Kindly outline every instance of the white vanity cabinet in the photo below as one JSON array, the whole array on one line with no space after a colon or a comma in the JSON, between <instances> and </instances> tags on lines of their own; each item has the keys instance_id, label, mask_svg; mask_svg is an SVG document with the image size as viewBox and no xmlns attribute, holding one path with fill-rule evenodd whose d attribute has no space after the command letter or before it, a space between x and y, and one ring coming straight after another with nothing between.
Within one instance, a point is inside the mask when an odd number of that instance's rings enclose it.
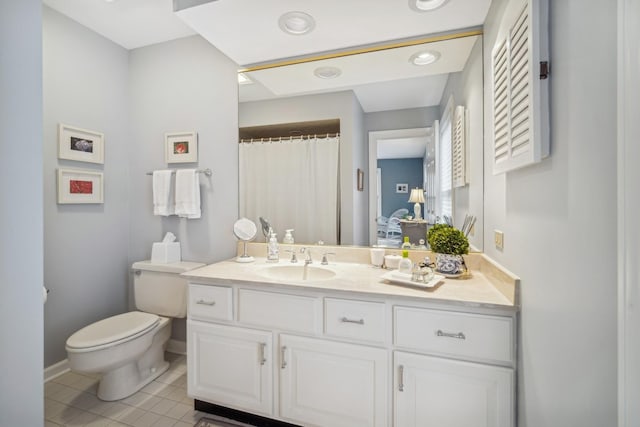
<instances>
[{"instance_id":1,"label":"white vanity cabinet","mask_svg":"<svg viewBox=\"0 0 640 427\"><path fill-rule=\"evenodd\" d=\"M478 308L469 311L462 305L435 304L411 298L391 297L325 289L243 283L223 284L218 281L214 284L189 283L188 356L188 394L199 400L307 427L386 427L463 426L510 427L514 425L515 311Z\"/></svg>"}]
</instances>

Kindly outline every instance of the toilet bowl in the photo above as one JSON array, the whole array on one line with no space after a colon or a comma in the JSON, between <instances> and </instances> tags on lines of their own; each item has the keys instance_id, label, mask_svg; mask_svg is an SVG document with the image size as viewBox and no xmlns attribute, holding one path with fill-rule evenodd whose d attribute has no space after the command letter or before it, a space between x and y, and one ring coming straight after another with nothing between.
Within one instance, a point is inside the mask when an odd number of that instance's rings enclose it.
<instances>
[{"instance_id":1,"label":"toilet bowl","mask_svg":"<svg viewBox=\"0 0 640 427\"><path fill-rule=\"evenodd\" d=\"M70 369L75 371L102 375L98 386L97 397L106 401L120 400L133 394L162 374L168 369L169 363L164 360L164 352L171 333L171 317L184 317L186 313L186 280L180 277L179 273L198 267L204 264L183 262L168 264L153 264L149 262L140 262L133 265L135 273L134 290L137 308L141 310L116 315L96 322L77 331L67 339L66 347Z\"/></svg>"}]
</instances>

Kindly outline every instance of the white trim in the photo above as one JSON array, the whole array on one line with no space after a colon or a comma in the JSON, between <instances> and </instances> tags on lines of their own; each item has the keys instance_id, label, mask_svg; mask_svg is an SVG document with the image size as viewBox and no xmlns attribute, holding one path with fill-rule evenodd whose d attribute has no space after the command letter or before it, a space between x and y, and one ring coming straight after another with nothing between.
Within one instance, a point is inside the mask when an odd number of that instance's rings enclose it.
<instances>
[{"instance_id":1,"label":"white trim","mask_svg":"<svg viewBox=\"0 0 640 427\"><path fill-rule=\"evenodd\" d=\"M167 344L166 351L170 352L175 354L186 355L187 350L186 349L186 343L187 342L173 339L170 339Z\"/></svg>"},{"instance_id":2,"label":"white trim","mask_svg":"<svg viewBox=\"0 0 640 427\"><path fill-rule=\"evenodd\" d=\"M45 383L58 377L70 371L68 358L63 360L48 367L44 371L44 381Z\"/></svg>"},{"instance_id":3,"label":"white trim","mask_svg":"<svg viewBox=\"0 0 640 427\"><path fill-rule=\"evenodd\" d=\"M640 107L640 102L636 95L640 89L640 82L637 77L640 72L638 61L640 54L640 31L635 23L635 19L640 11L640 0L618 0L618 70L617 105L618 113L617 128L618 134L617 147L618 195L617 212L618 228L617 232L618 286L618 427L630 427L640 425L640 409L636 403L640 394L640 374L638 369L640 356L640 297L640 269L637 264L640 257L640 246L638 241L640 230L637 219L640 214L640 194L636 185L640 178L640 172L635 164L640 152L637 142L640 137L640 126L635 115Z\"/></svg>"}]
</instances>

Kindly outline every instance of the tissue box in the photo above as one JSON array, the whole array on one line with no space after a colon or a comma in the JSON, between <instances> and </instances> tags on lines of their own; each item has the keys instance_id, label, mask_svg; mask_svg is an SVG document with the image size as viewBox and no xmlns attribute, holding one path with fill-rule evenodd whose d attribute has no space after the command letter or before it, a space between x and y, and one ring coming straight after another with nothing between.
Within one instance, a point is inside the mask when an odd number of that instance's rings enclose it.
<instances>
[{"instance_id":1,"label":"tissue box","mask_svg":"<svg viewBox=\"0 0 640 427\"><path fill-rule=\"evenodd\" d=\"M170 263L177 262L181 261L181 251L179 242L158 242L152 244L151 262L156 263Z\"/></svg>"}]
</instances>

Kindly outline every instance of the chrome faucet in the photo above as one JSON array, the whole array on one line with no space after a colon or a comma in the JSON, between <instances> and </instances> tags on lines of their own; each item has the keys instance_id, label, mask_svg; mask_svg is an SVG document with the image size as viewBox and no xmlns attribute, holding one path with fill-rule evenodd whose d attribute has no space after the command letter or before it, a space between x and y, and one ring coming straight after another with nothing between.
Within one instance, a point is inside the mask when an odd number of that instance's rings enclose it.
<instances>
[{"instance_id":1,"label":"chrome faucet","mask_svg":"<svg viewBox=\"0 0 640 427\"><path fill-rule=\"evenodd\" d=\"M333 252L325 252L323 255L321 262L321 265L328 265L328 262L327 255L335 255L335 253Z\"/></svg>"},{"instance_id":2,"label":"chrome faucet","mask_svg":"<svg viewBox=\"0 0 640 427\"><path fill-rule=\"evenodd\" d=\"M312 264L313 262L311 254L311 251L309 247L302 247L300 251L301 254L305 254L306 255L305 260L305 265Z\"/></svg>"}]
</instances>

